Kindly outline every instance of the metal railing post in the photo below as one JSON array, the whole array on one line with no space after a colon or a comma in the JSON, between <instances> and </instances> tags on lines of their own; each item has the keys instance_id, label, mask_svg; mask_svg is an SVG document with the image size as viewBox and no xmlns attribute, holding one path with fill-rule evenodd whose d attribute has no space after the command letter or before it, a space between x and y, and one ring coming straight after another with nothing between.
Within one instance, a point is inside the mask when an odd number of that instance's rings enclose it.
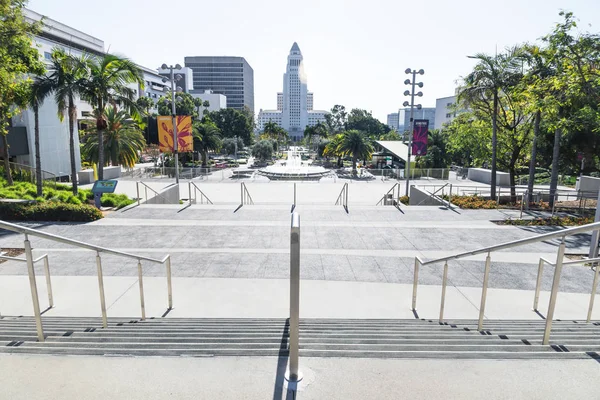
<instances>
[{"instance_id":1,"label":"metal railing post","mask_svg":"<svg viewBox=\"0 0 600 400\"><path fill-rule=\"evenodd\" d=\"M239 184L242 186L240 186L241 192L241 205L244 205L244 186L243 182Z\"/></svg>"},{"instance_id":2,"label":"metal railing post","mask_svg":"<svg viewBox=\"0 0 600 400\"><path fill-rule=\"evenodd\" d=\"M143 278L143 274L141 260L138 260L138 270L139 292L140 296L141 316L141 320L145 320L145 304L144 299Z\"/></svg>"},{"instance_id":3,"label":"metal railing post","mask_svg":"<svg viewBox=\"0 0 600 400\"><path fill-rule=\"evenodd\" d=\"M34 314L38 339L40 342L44 342L45 340L41 318L41 314L35 274L32 251L31 245L27 234L25 234L24 247L27 263L28 273L30 285L33 307Z\"/></svg>"},{"instance_id":4,"label":"metal railing post","mask_svg":"<svg viewBox=\"0 0 600 400\"><path fill-rule=\"evenodd\" d=\"M442 286L441 297L440 311L439 320L440 323L443 323L443 319L445 303L446 288L447 284L448 265L447 260L444 265L443 276Z\"/></svg>"},{"instance_id":5,"label":"metal railing post","mask_svg":"<svg viewBox=\"0 0 600 400\"><path fill-rule=\"evenodd\" d=\"M543 270L545 261L541 258L539 262L537 278L536 282L536 286L534 299L533 308L534 311L538 311L539 294L540 294L541 285L543 274Z\"/></svg>"},{"instance_id":6,"label":"metal railing post","mask_svg":"<svg viewBox=\"0 0 600 400\"><path fill-rule=\"evenodd\" d=\"M553 283L549 303L546 319L545 329L543 337L542 345L548 345L552 326L552 322L554 314L556 302L559 286L560 278L565 250L565 237L563 236L562 240L557 253L557 260L555 265L555 269Z\"/></svg>"},{"instance_id":7,"label":"metal railing post","mask_svg":"<svg viewBox=\"0 0 600 400\"><path fill-rule=\"evenodd\" d=\"M97 250L96 255L97 272L99 287L99 291L101 308L103 328L107 328L107 315L105 298L105 294L103 278L103 274L100 254Z\"/></svg>"},{"instance_id":8,"label":"metal railing post","mask_svg":"<svg viewBox=\"0 0 600 400\"><path fill-rule=\"evenodd\" d=\"M47 253L44 257L44 262L45 278L47 287L47 291L49 303L49 307L52 308L54 305L53 298L53 294L51 280L49 264L48 256Z\"/></svg>"},{"instance_id":9,"label":"metal railing post","mask_svg":"<svg viewBox=\"0 0 600 400\"><path fill-rule=\"evenodd\" d=\"M173 307L172 302L172 284L171 263L171 256L169 255L166 260L167 283L168 289L168 307L169 311Z\"/></svg>"},{"instance_id":10,"label":"metal railing post","mask_svg":"<svg viewBox=\"0 0 600 400\"><path fill-rule=\"evenodd\" d=\"M527 191L523 193L522 196L520 211L520 219L522 219L523 211L523 207Z\"/></svg>"},{"instance_id":11,"label":"metal railing post","mask_svg":"<svg viewBox=\"0 0 600 400\"><path fill-rule=\"evenodd\" d=\"M595 271L594 276L591 293L590 297L588 310L586 322L589 323L591 319L593 307L597 289L598 283L598 279L600 267L599 263L595 263Z\"/></svg>"},{"instance_id":12,"label":"metal railing post","mask_svg":"<svg viewBox=\"0 0 600 400\"><path fill-rule=\"evenodd\" d=\"M300 281L300 217L298 213L293 213L291 220L290 249L290 309L289 336L290 340L289 349L289 366L288 379L294 381L299 381L301 378L299 370L299 303Z\"/></svg>"},{"instance_id":13,"label":"metal railing post","mask_svg":"<svg viewBox=\"0 0 600 400\"><path fill-rule=\"evenodd\" d=\"M347 212L348 209L348 194L349 188L348 183L346 183L345 198L345 206Z\"/></svg>"},{"instance_id":14,"label":"metal railing post","mask_svg":"<svg viewBox=\"0 0 600 400\"><path fill-rule=\"evenodd\" d=\"M140 197L139 186L139 182L136 182L136 187L137 197L137 201L139 207L140 204Z\"/></svg>"},{"instance_id":15,"label":"metal railing post","mask_svg":"<svg viewBox=\"0 0 600 400\"><path fill-rule=\"evenodd\" d=\"M485 266L483 283L482 290L481 300L479 313L478 328L480 332L483 328L483 323L487 294L488 285L489 277L491 262L491 257L489 251L485 261Z\"/></svg>"},{"instance_id":16,"label":"metal railing post","mask_svg":"<svg viewBox=\"0 0 600 400\"><path fill-rule=\"evenodd\" d=\"M418 283L419 265L421 264L420 260L416 257L415 256L414 268L413 283L412 304L412 310L416 312L417 293Z\"/></svg>"},{"instance_id":17,"label":"metal railing post","mask_svg":"<svg viewBox=\"0 0 600 400\"><path fill-rule=\"evenodd\" d=\"M188 183L189 200L190 207L192 204L192 184L190 180Z\"/></svg>"}]
</instances>

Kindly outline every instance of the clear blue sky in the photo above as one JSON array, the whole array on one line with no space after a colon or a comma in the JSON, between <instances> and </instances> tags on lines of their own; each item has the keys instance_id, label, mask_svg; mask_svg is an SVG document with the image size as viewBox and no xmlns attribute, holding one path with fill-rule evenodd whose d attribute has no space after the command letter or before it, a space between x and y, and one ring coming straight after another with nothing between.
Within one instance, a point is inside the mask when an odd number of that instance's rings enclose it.
<instances>
[{"instance_id":1,"label":"clear blue sky","mask_svg":"<svg viewBox=\"0 0 600 400\"><path fill-rule=\"evenodd\" d=\"M104 40L106 48L129 57L139 64L154 68L164 63L182 63L185 56L202 55L244 56L255 71L255 110L276 108L276 92L282 90L282 76L290 47L296 40L303 52L309 90L315 92L315 109L329 109L335 104L367 109L384 122L387 114L396 111L405 99L403 95L406 68L425 69L422 106L434 106L436 98L452 95L458 78L467 74L474 63L466 57L478 52L494 53L495 49L537 39L550 31L559 18L559 9L572 10L580 20L580 29L600 32L600 0L506 0L499 2L476 0L427 0L410 2L399 0L307 0L303 1L257 0L200 1L196 0L159 1L155 0L30 0L28 8ZM169 17L169 6L173 6L176 17Z\"/></svg>"}]
</instances>

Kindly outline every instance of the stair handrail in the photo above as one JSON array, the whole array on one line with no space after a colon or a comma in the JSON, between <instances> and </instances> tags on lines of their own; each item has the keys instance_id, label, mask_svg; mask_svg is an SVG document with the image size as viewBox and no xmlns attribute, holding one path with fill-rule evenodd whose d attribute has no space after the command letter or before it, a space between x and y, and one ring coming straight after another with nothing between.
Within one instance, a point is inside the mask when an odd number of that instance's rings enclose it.
<instances>
[{"instance_id":1,"label":"stair handrail","mask_svg":"<svg viewBox=\"0 0 600 400\"><path fill-rule=\"evenodd\" d=\"M166 200L168 204L170 202L167 198L162 195L157 191L142 181L136 181L137 201L139 207L140 203L140 199L141 200L140 196L139 185L141 184L145 189L145 200L146 204L148 202L147 189L149 189L153 192L155 193L155 197L159 197L165 200Z\"/></svg>"},{"instance_id":2,"label":"stair handrail","mask_svg":"<svg viewBox=\"0 0 600 400\"><path fill-rule=\"evenodd\" d=\"M377 206L381 204L381 203L385 201L385 200L389 194L394 192L395 188L399 186L399 183L395 183L392 187L393 188L389 189L379 201L376 205Z\"/></svg>"},{"instance_id":3,"label":"stair handrail","mask_svg":"<svg viewBox=\"0 0 600 400\"><path fill-rule=\"evenodd\" d=\"M254 205L253 199L252 198L244 182L241 182L241 205Z\"/></svg>"},{"instance_id":4,"label":"stair handrail","mask_svg":"<svg viewBox=\"0 0 600 400\"><path fill-rule=\"evenodd\" d=\"M412 311L416 314L416 308L419 266L431 265L437 263L444 262L441 296L439 322L443 324L444 318L445 295L446 291L448 270L448 261L460 259L466 257L487 253L484 272L481 300L479 311L478 330L482 331L491 261L491 253L497 251L552 239L560 238L561 242L558 248L553 281L546 319L546 325L543 337L542 344L546 346L549 342L552 324L558 291L566 246L565 242L565 238L576 234L594 231L600 231L600 222L595 222L584 225L522 239L507 242L470 251L462 252L426 261L418 256L415 257L413 278Z\"/></svg>"},{"instance_id":5,"label":"stair handrail","mask_svg":"<svg viewBox=\"0 0 600 400\"><path fill-rule=\"evenodd\" d=\"M196 198L197 200L196 193L200 191L201 197L201 204L204 204L204 199L206 199L207 203L211 204L212 205L213 203L203 191L193 182L189 181L188 183L189 189L189 200L190 206L192 203L192 185L194 188L194 200L197 204Z\"/></svg>"},{"instance_id":6,"label":"stair handrail","mask_svg":"<svg viewBox=\"0 0 600 400\"><path fill-rule=\"evenodd\" d=\"M53 298L53 294L51 281L51 277L49 265L48 254L46 253L33 260L34 266L38 261L44 260L44 271L47 288L47 292L48 298L49 308L52 308L54 305ZM2 255L0 255L0 259L10 261L23 262L27 263L27 259Z\"/></svg>"},{"instance_id":7,"label":"stair handrail","mask_svg":"<svg viewBox=\"0 0 600 400\"><path fill-rule=\"evenodd\" d=\"M171 256L168 253L164 258L159 259L143 256L99 246L30 228L0 220L0 228L25 235L24 246L28 270L29 279L37 331L39 341L43 342L45 339L41 317L34 267L34 262L31 244L29 240L29 235L94 251L96 252L96 260L103 328L107 328L107 317L102 268L101 261L101 252L138 260L138 278L140 298L141 316L141 320L145 320L145 303L144 299L142 261L146 261L161 264L166 264L166 268L168 295L168 310L172 310Z\"/></svg>"},{"instance_id":8,"label":"stair handrail","mask_svg":"<svg viewBox=\"0 0 600 400\"><path fill-rule=\"evenodd\" d=\"M429 193L429 196L417 204L417 206L430 199L434 197L438 192L442 190L449 185L451 185L450 183L446 183L438 189L436 190L432 193L428 191L423 189L425 192ZM450 201L448 201L446 206L451 209L451 205ZM439 197L444 203L444 201L443 197L436 196Z\"/></svg>"},{"instance_id":9,"label":"stair handrail","mask_svg":"<svg viewBox=\"0 0 600 400\"><path fill-rule=\"evenodd\" d=\"M346 181L343 186L341 191L336 201L335 205L342 205L346 212L349 213L348 208L348 184Z\"/></svg>"}]
</instances>

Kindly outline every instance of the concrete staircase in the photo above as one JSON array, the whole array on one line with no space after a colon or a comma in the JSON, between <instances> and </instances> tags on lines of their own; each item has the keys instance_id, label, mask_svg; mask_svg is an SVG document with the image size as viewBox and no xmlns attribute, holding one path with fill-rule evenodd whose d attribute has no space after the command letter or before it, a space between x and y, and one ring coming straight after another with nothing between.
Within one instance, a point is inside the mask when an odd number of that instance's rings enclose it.
<instances>
[{"instance_id":1,"label":"concrete staircase","mask_svg":"<svg viewBox=\"0 0 600 400\"><path fill-rule=\"evenodd\" d=\"M433 320L388 320L302 319L300 325L300 357L416 358L527 359L556 359L599 358L600 348L600 322L588 324L576 321L558 321L554 322L550 346L541 345L544 320L486 321L484 332L476 331L476 321L468 320L449 321L443 324ZM166 318L141 320L124 318L110 318L108 328L103 329L100 318L43 317L46 342L37 342L34 319L30 317L4 317L0 318L0 353L28 353L62 355L178 356L288 356L288 325L285 319L190 319Z\"/></svg>"}]
</instances>

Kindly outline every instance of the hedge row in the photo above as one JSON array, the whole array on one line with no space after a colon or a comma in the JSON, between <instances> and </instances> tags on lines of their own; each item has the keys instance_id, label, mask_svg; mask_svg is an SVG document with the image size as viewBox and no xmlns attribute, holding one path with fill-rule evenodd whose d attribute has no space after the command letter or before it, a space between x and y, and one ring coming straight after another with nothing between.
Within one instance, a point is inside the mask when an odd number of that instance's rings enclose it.
<instances>
[{"instance_id":1,"label":"hedge row","mask_svg":"<svg viewBox=\"0 0 600 400\"><path fill-rule=\"evenodd\" d=\"M4 203L0 203L0 219L11 221L54 221L77 222L88 222L97 220L103 217L102 212L92 206L86 205L79 205L55 202L45 202L34 204Z\"/></svg>"}]
</instances>

